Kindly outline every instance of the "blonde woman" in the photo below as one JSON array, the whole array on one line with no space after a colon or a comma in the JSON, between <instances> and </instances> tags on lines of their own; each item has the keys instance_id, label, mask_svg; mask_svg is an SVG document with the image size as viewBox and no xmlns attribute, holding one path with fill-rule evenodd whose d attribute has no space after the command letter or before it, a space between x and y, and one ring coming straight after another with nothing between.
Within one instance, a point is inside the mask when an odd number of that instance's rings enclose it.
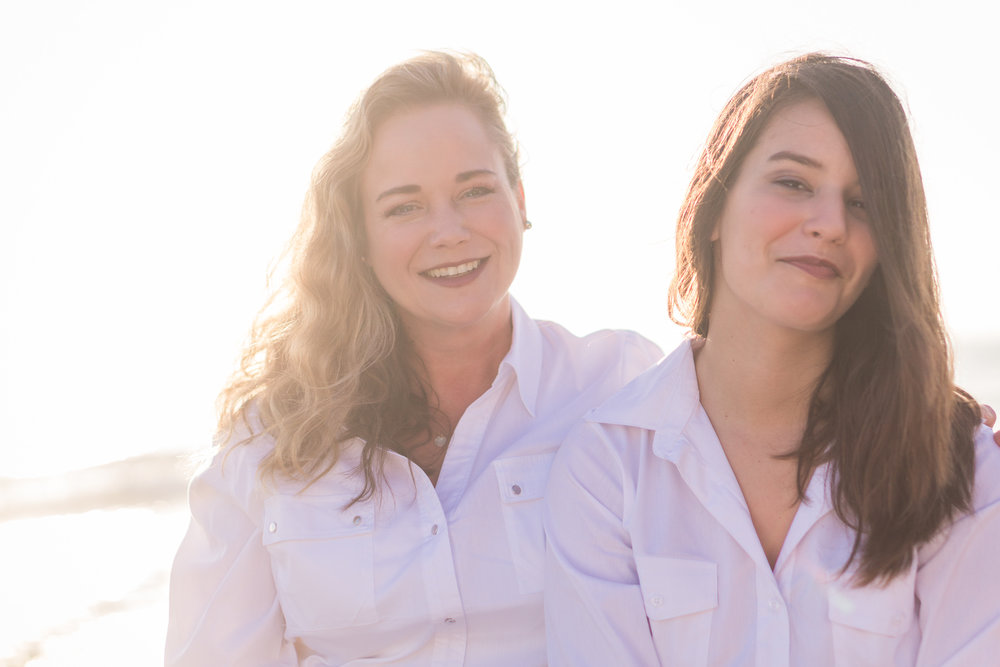
<instances>
[{"instance_id":1,"label":"blonde woman","mask_svg":"<svg viewBox=\"0 0 1000 667\"><path fill-rule=\"evenodd\" d=\"M527 218L515 144L503 123L504 99L488 65L479 57L430 52L392 67L378 78L351 109L341 137L316 168L300 226L292 240L289 276L281 293L259 317L240 368L221 396L220 438L216 457L190 484L192 522L172 568L166 665L537 665L545 662L541 580L544 554L540 504L552 455L574 421L659 358L658 348L634 333L605 331L579 339L557 325L530 319L507 293L519 263Z\"/></svg>"},{"instance_id":2,"label":"blonde woman","mask_svg":"<svg viewBox=\"0 0 1000 667\"><path fill-rule=\"evenodd\" d=\"M593 412L568 438L553 466L547 498L546 621L552 665L995 665L1000 654L1000 581L995 572L1000 549L1000 455L971 398L953 385L947 339L942 325L920 173L904 110L883 77L863 61L812 54L783 63L755 77L734 96L715 123L682 207L677 233L678 265L669 297L674 317L691 327L692 338Z\"/></svg>"}]
</instances>

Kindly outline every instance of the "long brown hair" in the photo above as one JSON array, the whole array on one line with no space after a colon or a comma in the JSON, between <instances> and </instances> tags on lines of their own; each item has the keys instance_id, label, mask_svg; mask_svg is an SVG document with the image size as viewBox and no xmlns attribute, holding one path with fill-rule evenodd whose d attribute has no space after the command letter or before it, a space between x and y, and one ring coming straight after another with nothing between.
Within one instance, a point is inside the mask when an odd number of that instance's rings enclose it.
<instances>
[{"instance_id":1,"label":"long brown hair","mask_svg":"<svg viewBox=\"0 0 1000 667\"><path fill-rule=\"evenodd\" d=\"M257 317L237 370L219 396L219 426L225 442L242 422L251 435L238 445L267 433L276 443L261 464L261 477L280 476L309 484L333 469L344 443L356 437L364 440L360 467L365 482L355 501L370 497L379 490L386 450L401 451L401 444L430 436L433 422L441 417L431 407L419 360L414 354L391 301L363 260L366 244L360 195L360 178L371 152L375 131L390 116L431 104L454 103L474 111L502 154L510 184L520 184L517 146L504 123L505 95L487 62L477 55L428 52L391 67L378 77L350 109L341 136L315 167L299 225L286 250L287 276Z\"/></svg>"},{"instance_id":2,"label":"long brown hair","mask_svg":"<svg viewBox=\"0 0 1000 667\"><path fill-rule=\"evenodd\" d=\"M813 394L803 439L796 452L798 496L802 500L814 469L826 461L832 462L831 490L836 515L856 532L854 545L845 570L858 558L857 583L888 579L910 568L915 547L927 541L957 513L969 508L974 472L973 432L978 422L978 406L954 384L950 348L941 315L924 192L918 163L904 108L884 78L868 62L813 53L781 63L748 81L727 104L713 126L682 205L677 228L677 263L668 298L671 318L705 337L709 331L713 273L712 233L743 160L777 110L810 98L824 103L848 143L859 177L880 263L863 294L836 325L833 357Z\"/></svg>"}]
</instances>

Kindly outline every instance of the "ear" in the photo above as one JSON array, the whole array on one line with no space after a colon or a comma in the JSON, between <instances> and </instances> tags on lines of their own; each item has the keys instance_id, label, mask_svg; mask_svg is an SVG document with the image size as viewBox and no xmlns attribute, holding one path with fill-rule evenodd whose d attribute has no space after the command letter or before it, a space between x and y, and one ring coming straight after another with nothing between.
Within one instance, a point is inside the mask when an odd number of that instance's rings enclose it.
<instances>
[{"instance_id":1,"label":"ear","mask_svg":"<svg viewBox=\"0 0 1000 667\"><path fill-rule=\"evenodd\" d=\"M524 190L522 181L518 181L516 191L517 202L522 221L526 221L527 219Z\"/></svg>"},{"instance_id":2,"label":"ear","mask_svg":"<svg viewBox=\"0 0 1000 667\"><path fill-rule=\"evenodd\" d=\"M717 219L713 226L712 232L710 236L710 242L715 242L719 240L720 236L720 223Z\"/></svg>"}]
</instances>

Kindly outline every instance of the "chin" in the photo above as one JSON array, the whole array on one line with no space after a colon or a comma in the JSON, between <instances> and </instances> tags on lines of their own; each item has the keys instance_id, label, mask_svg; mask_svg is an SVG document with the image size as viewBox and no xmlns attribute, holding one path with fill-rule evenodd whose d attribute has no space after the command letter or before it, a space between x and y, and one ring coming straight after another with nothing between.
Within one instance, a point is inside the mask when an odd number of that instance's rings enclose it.
<instances>
[{"instance_id":1,"label":"chin","mask_svg":"<svg viewBox=\"0 0 1000 667\"><path fill-rule=\"evenodd\" d=\"M774 318L776 322L786 328L808 333L818 333L826 331L832 328L839 318L839 314L833 312L829 309L814 309L803 306L788 310Z\"/></svg>"}]
</instances>

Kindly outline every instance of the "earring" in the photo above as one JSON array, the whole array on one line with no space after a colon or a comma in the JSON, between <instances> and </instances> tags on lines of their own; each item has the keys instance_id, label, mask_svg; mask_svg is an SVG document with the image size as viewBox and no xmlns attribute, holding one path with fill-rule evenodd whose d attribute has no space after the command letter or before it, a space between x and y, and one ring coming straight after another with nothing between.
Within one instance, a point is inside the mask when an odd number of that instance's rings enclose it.
<instances>
[{"instance_id":1,"label":"earring","mask_svg":"<svg viewBox=\"0 0 1000 667\"><path fill-rule=\"evenodd\" d=\"M526 230L530 230L533 226L531 222L526 219L525 219L523 223L525 231Z\"/></svg>"}]
</instances>

